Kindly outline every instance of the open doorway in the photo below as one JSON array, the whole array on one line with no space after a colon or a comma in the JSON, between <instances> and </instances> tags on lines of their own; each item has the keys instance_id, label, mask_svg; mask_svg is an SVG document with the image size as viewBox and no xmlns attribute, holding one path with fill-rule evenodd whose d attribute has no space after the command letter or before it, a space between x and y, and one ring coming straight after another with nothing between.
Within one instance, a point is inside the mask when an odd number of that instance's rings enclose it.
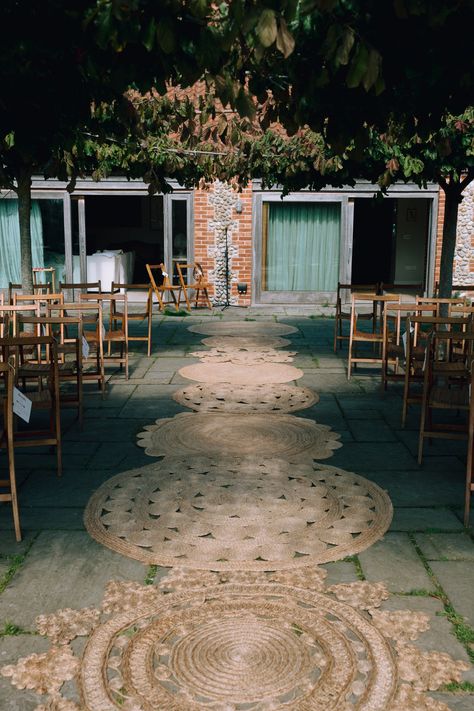
<instances>
[{"instance_id":1,"label":"open doorway","mask_svg":"<svg viewBox=\"0 0 474 711\"><path fill-rule=\"evenodd\" d=\"M356 198L354 204L353 252L352 263L352 282L361 284L380 282L402 284L425 284L429 221L430 200L425 198Z\"/></svg>"}]
</instances>

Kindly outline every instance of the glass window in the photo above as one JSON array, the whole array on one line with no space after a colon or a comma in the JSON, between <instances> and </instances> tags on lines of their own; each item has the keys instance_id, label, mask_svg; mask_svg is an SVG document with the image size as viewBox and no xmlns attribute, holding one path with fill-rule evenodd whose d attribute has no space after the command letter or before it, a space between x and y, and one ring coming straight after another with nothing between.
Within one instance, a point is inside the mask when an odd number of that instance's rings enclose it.
<instances>
[{"instance_id":1,"label":"glass window","mask_svg":"<svg viewBox=\"0 0 474 711\"><path fill-rule=\"evenodd\" d=\"M325 292L336 291L339 272L341 217L340 203L276 203L271 202L263 204L263 289L267 291L306 291Z\"/></svg>"}]
</instances>

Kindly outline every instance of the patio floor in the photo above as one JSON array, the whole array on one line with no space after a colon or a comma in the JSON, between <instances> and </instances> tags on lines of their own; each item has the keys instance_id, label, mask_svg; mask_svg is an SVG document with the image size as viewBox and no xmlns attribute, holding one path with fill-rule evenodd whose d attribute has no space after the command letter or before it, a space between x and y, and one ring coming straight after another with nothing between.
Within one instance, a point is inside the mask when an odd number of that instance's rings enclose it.
<instances>
[{"instance_id":1,"label":"patio floor","mask_svg":"<svg viewBox=\"0 0 474 711\"><path fill-rule=\"evenodd\" d=\"M93 389L87 390L84 429L80 432L72 410L63 412L64 474L60 480L55 476L55 456L42 449L18 452L16 460L20 494L20 509L24 540L15 544L9 504L0 507L0 666L16 661L18 657L48 648L44 639L34 634L34 617L65 607L76 608L100 605L105 584L112 579L151 583L160 576L160 570L122 556L96 543L85 531L82 520L84 507L95 488L115 474L152 463L136 442L138 432L158 418L169 417L186 410L172 399L172 392L187 381L177 373L181 367L198 361L188 354L203 347L200 335L187 331L189 325L208 320L277 320L298 327L298 332L289 336L292 349L297 351L293 364L305 372L297 384L316 390L321 402L297 414L330 426L342 436L342 445L326 463L358 473L387 489L395 509L391 528L383 539L359 555L327 565L329 584L359 580L384 581L395 597L402 596L405 609L426 611L432 615L431 630L420 638L419 647L447 652L457 659L474 660L474 554L473 529L465 530L462 523L465 469L465 443L439 439L426 446L422 467L416 461L419 409L411 406L406 429L400 428L401 398L399 385L390 385L387 393L381 394L379 371L359 369L349 382L346 376L346 348L335 355L332 349L334 321L312 309L231 309L211 315L203 311L188 317L155 316L153 357L147 358L141 345L133 344L129 382L118 371L110 376L105 400ZM447 703L453 711L467 711L474 708L474 667L463 675L464 685L430 695ZM0 709L7 711L32 711L41 700L32 692L15 690L8 679L0 677Z\"/></svg>"}]
</instances>

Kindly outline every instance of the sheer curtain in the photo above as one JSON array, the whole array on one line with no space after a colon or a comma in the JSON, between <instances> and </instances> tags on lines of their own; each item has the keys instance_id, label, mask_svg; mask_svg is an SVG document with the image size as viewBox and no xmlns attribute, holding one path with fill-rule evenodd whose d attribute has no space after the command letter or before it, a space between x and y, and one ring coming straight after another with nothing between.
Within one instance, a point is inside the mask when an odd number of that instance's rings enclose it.
<instances>
[{"instance_id":1,"label":"sheer curtain","mask_svg":"<svg viewBox=\"0 0 474 711\"><path fill-rule=\"evenodd\" d=\"M336 291L339 270L340 232L341 214L340 203L269 203L266 251L266 291Z\"/></svg>"},{"instance_id":2,"label":"sheer curtain","mask_svg":"<svg viewBox=\"0 0 474 711\"><path fill-rule=\"evenodd\" d=\"M16 283L21 283L21 269L20 234L18 212L18 201L14 199L0 199L0 288L8 288L9 282ZM44 267L43 246L43 235L41 213L38 201L32 201L31 216L32 259L33 266Z\"/></svg>"}]
</instances>

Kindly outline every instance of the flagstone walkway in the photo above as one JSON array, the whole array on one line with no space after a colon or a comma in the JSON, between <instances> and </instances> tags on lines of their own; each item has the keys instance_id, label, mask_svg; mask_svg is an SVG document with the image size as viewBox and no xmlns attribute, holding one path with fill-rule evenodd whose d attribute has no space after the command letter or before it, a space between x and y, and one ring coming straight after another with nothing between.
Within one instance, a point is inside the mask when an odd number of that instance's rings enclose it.
<instances>
[{"instance_id":1,"label":"flagstone walkway","mask_svg":"<svg viewBox=\"0 0 474 711\"><path fill-rule=\"evenodd\" d=\"M16 661L19 656L46 650L47 641L33 633L35 616L65 607L76 608L99 605L106 582L114 579L153 583L163 571L122 556L94 542L85 531L82 520L84 507L94 490L111 476L152 462L137 445L137 434L156 419L187 411L170 397L179 386L190 383L176 371L198 361L190 353L204 348L199 334L188 332L187 326L205 320L275 319L298 327L298 332L289 336L292 350L297 350L293 365L305 372L297 384L314 389L320 396L319 403L296 414L333 427L341 436L342 445L326 463L363 475L388 491L396 511L390 530L383 539L359 555L323 566L328 570L328 584L359 580L384 581L395 596L387 604L387 610L400 595L407 609L426 611L434 616L430 630L418 641L422 648L447 652L457 659L474 660L474 554L473 529L465 530L462 523L465 467L464 443L439 440L426 447L423 466L416 463L418 410L412 406L406 429L400 427L401 400L399 387L390 385L387 394L380 393L380 379L375 371L360 371L347 382L344 349L335 356L332 350L334 320L315 316L313 310L302 315L294 310L279 313L253 309L232 309L212 315L203 312L190 317L156 316L154 320L154 342L152 358L139 354L134 343L129 382L118 372L110 376L106 399L91 389L86 396L85 425L81 432L71 411L63 414L64 452L64 474L60 480L55 476L55 457L42 449L18 452L16 460L20 492L20 507L24 541L15 544L9 505L0 507L0 666ZM474 708L474 667L463 675L463 684L431 695L447 703L453 711L467 711ZM15 690L8 679L0 678L0 708L5 711L33 711L40 699L33 692Z\"/></svg>"}]
</instances>

